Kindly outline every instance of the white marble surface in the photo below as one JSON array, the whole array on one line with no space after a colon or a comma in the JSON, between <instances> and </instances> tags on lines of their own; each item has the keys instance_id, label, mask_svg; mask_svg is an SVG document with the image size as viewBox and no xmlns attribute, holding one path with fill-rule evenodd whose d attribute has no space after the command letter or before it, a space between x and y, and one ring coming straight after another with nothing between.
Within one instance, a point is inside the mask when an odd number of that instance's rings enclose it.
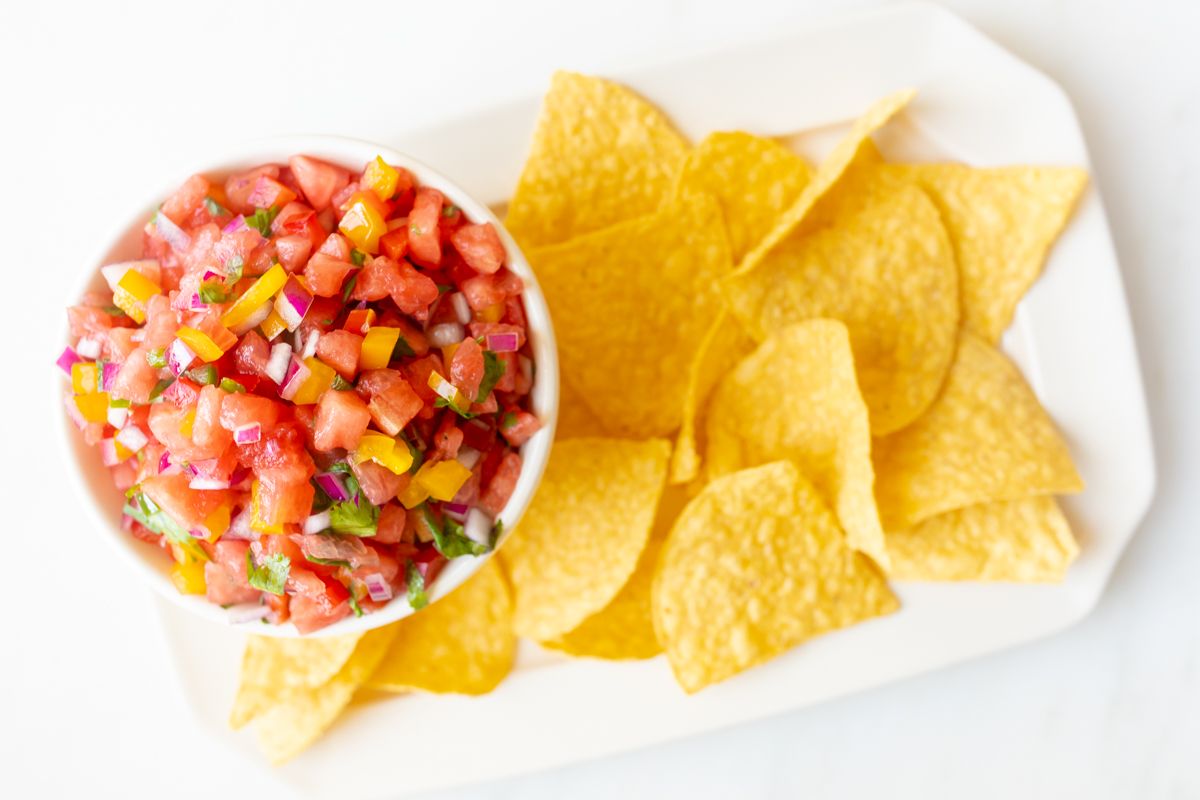
<instances>
[{"instance_id":1,"label":"white marble surface","mask_svg":"<svg viewBox=\"0 0 1200 800\"><path fill-rule=\"evenodd\" d=\"M132 585L100 541L76 534L80 516L52 479L58 455L38 450L47 426L59 424L43 378L55 339L30 333L57 327L67 280L119 214L205 142L310 129L385 139L399 116L416 124L502 97L535 91L558 65L599 71L749 39L836 12L831 2L609 0L589 5L547 2L388 4L241 3L123 5L120 13L91 4L8 3L0 11L0 207L7 222L4 267L15 290L1 322L10 358L9 384L32 393L5 392L0 416L6 548L0 588L10 629L0 650L0 759L6 796L283 796L268 773L216 746L191 727L159 640L148 594ZM1159 465L1159 495L1095 613L1075 628L1042 643L811 709L629 755L437 795L441 798L738 797L1200 797L1200 529L1200 424L1200 245L1200 7L1191 2L959 0L946 4L1065 86L1082 119L1124 270L1152 411ZM105 602L88 603L85 590L99 584Z\"/></svg>"}]
</instances>

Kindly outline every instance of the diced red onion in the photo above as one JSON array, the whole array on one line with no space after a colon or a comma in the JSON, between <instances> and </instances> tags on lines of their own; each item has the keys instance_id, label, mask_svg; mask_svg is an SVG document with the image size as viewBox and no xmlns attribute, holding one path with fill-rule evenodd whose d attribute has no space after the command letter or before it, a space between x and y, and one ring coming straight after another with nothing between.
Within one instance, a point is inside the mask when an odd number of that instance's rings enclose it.
<instances>
[{"instance_id":1,"label":"diced red onion","mask_svg":"<svg viewBox=\"0 0 1200 800\"><path fill-rule=\"evenodd\" d=\"M482 454L476 449L465 445L460 447L456 459L462 466L469 470L474 469Z\"/></svg>"},{"instance_id":2,"label":"diced red onion","mask_svg":"<svg viewBox=\"0 0 1200 800\"><path fill-rule=\"evenodd\" d=\"M248 318L238 325L231 328L232 332L239 336L243 335L259 325L270 315L273 306L271 300L267 300L262 303Z\"/></svg>"},{"instance_id":3,"label":"diced red onion","mask_svg":"<svg viewBox=\"0 0 1200 800\"><path fill-rule=\"evenodd\" d=\"M261 427L260 423L249 423L236 427L233 431L233 439L236 444L248 444L260 441L261 437Z\"/></svg>"},{"instance_id":4,"label":"diced red onion","mask_svg":"<svg viewBox=\"0 0 1200 800\"><path fill-rule=\"evenodd\" d=\"M196 490L220 490L229 489L231 484L228 480L223 480L207 477L199 476L192 479L189 483L190 488Z\"/></svg>"},{"instance_id":5,"label":"diced red onion","mask_svg":"<svg viewBox=\"0 0 1200 800\"><path fill-rule=\"evenodd\" d=\"M227 609L227 619L232 624L241 624L249 622L254 622L266 618L271 612L270 606L264 604L252 603L244 603L231 606Z\"/></svg>"},{"instance_id":6,"label":"diced red onion","mask_svg":"<svg viewBox=\"0 0 1200 800\"><path fill-rule=\"evenodd\" d=\"M343 502L349 500L350 496L339 474L328 472L316 474L315 480L320 488L333 500L339 502Z\"/></svg>"},{"instance_id":7,"label":"diced red onion","mask_svg":"<svg viewBox=\"0 0 1200 800\"><path fill-rule=\"evenodd\" d=\"M63 399L66 410L69 417L79 430L84 430L88 427L88 422L83 416L76 403L73 395L66 394Z\"/></svg>"},{"instance_id":8,"label":"diced red onion","mask_svg":"<svg viewBox=\"0 0 1200 800\"><path fill-rule=\"evenodd\" d=\"M464 522L470 509L469 505L453 502L443 503L441 507L444 515L449 517L459 522Z\"/></svg>"},{"instance_id":9,"label":"diced red onion","mask_svg":"<svg viewBox=\"0 0 1200 800\"><path fill-rule=\"evenodd\" d=\"M181 405L186 404L181 402L183 400L182 393L184 392L186 385L183 381L177 380L171 383L163 392L162 397L165 401L173 403L177 405Z\"/></svg>"},{"instance_id":10,"label":"diced red onion","mask_svg":"<svg viewBox=\"0 0 1200 800\"><path fill-rule=\"evenodd\" d=\"M107 411L107 421L113 428L122 429L128 420L130 411L129 408L117 407L110 406Z\"/></svg>"},{"instance_id":11,"label":"diced red onion","mask_svg":"<svg viewBox=\"0 0 1200 800\"><path fill-rule=\"evenodd\" d=\"M134 518L126 514L122 514L120 524L123 531L130 532L133 530L133 526L136 521Z\"/></svg>"},{"instance_id":12,"label":"diced red onion","mask_svg":"<svg viewBox=\"0 0 1200 800\"><path fill-rule=\"evenodd\" d=\"M292 276L274 299L274 307L276 311L283 320L289 331L294 331L298 328L313 302L313 296Z\"/></svg>"},{"instance_id":13,"label":"diced red onion","mask_svg":"<svg viewBox=\"0 0 1200 800\"><path fill-rule=\"evenodd\" d=\"M194 478L200 475L200 473L195 464L189 463L185 465L184 464L183 468L186 473L189 477Z\"/></svg>"},{"instance_id":14,"label":"diced red onion","mask_svg":"<svg viewBox=\"0 0 1200 800\"><path fill-rule=\"evenodd\" d=\"M205 309L207 305L200 296L199 293L192 293L188 306L191 310L201 310Z\"/></svg>"},{"instance_id":15,"label":"diced red onion","mask_svg":"<svg viewBox=\"0 0 1200 800\"><path fill-rule=\"evenodd\" d=\"M428 332L428 341L431 346L440 348L461 342L465 335L465 330L462 324L456 323L444 323L432 326Z\"/></svg>"},{"instance_id":16,"label":"diced red onion","mask_svg":"<svg viewBox=\"0 0 1200 800\"><path fill-rule=\"evenodd\" d=\"M90 359L96 359L100 356L102 349L102 344L99 340L90 338L81 338L76 345L76 351L80 356Z\"/></svg>"},{"instance_id":17,"label":"diced red onion","mask_svg":"<svg viewBox=\"0 0 1200 800\"><path fill-rule=\"evenodd\" d=\"M110 467L115 466L125 460L118 455L116 447L116 439L106 438L99 441L99 447L103 465Z\"/></svg>"},{"instance_id":18,"label":"diced red onion","mask_svg":"<svg viewBox=\"0 0 1200 800\"><path fill-rule=\"evenodd\" d=\"M181 339L176 338L169 345L166 352L167 367L172 374L177 377L187 370L197 357L188 344Z\"/></svg>"},{"instance_id":19,"label":"diced red onion","mask_svg":"<svg viewBox=\"0 0 1200 800\"><path fill-rule=\"evenodd\" d=\"M110 391L111 388L120 370L121 365L113 362L106 362L103 366L100 376L100 387L101 391Z\"/></svg>"},{"instance_id":20,"label":"diced red onion","mask_svg":"<svg viewBox=\"0 0 1200 800\"><path fill-rule=\"evenodd\" d=\"M158 470L159 474L166 472L172 465L169 451L164 451L160 457L158 465Z\"/></svg>"},{"instance_id":21,"label":"diced red onion","mask_svg":"<svg viewBox=\"0 0 1200 800\"><path fill-rule=\"evenodd\" d=\"M258 537L251 527L252 519L252 511L250 506L246 506L238 514L233 517L229 530L224 533L223 538L250 541L256 540Z\"/></svg>"},{"instance_id":22,"label":"diced red onion","mask_svg":"<svg viewBox=\"0 0 1200 800\"><path fill-rule=\"evenodd\" d=\"M233 472L230 478L231 486L235 488L244 482L250 477L251 473L249 468L242 466L238 466Z\"/></svg>"},{"instance_id":23,"label":"diced red onion","mask_svg":"<svg viewBox=\"0 0 1200 800\"><path fill-rule=\"evenodd\" d=\"M232 234L247 228L244 217L244 216L240 214L230 220L222 230L222 233L228 234Z\"/></svg>"},{"instance_id":24,"label":"diced red onion","mask_svg":"<svg viewBox=\"0 0 1200 800\"><path fill-rule=\"evenodd\" d=\"M206 282L210 280L217 280L224 281L227 276L223 273L219 272L207 267L201 278L202 282Z\"/></svg>"},{"instance_id":25,"label":"diced red onion","mask_svg":"<svg viewBox=\"0 0 1200 800\"><path fill-rule=\"evenodd\" d=\"M453 309L458 322L463 325L467 324L471 321L472 315L471 310L463 292L455 292L449 296L449 301Z\"/></svg>"},{"instance_id":26,"label":"diced red onion","mask_svg":"<svg viewBox=\"0 0 1200 800\"><path fill-rule=\"evenodd\" d=\"M69 376L71 375L71 368L74 364L84 360L77 353L74 349L68 346L64 350L55 363L63 372Z\"/></svg>"},{"instance_id":27,"label":"diced red onion","mask_svg":"<svg viewBox=\"0 0 1200 800\"><path fill-rule=\"evenodd\" d=\"M209 533L202 528L194 528L189 531L190 535L194 538L201 539L206 539Z\"/></svg>"},{"instance_id":28,"label":"diced red onion","mask_svg":"<svg viewBox=\"0 0 1200 800\"><path fill-rule=\"evenodd\" d=\"M191 245L191 237L177 225L165 214L160 211L155 216L155 223L158 234L166 241L177 254L185 254Z\"/></svg>"},{"instance_id":29,"label":"diced red onion","mask_svg":"<svg viewBox=\"0 0 1200 800\"><path fill-rule=\"evenodd\" d=\"M279 386L283 383L289 372L289 368L291 364L292 348L289 344L281 342L273 345L269 359L265 369L266 374Z\"/></svg>"},{"instance_id":30,"label":"diced red onion","mask_svg":"<svg viewBox=\"0 0 1200 800\"><path fill-rule=\"evenodd\" d=\"M485 545L489 545L491 540L491 532L493 525L493 520L485 513L477 508L471 508L464 524L464 535L476 542Z\"/></svg>"},{"instance_id":31,"label":"diced red onion","mask_svg":"<svg viewBox=\"0 0 1200 800\"><path fill-rule=\"evenodd\" d=\"M327 510L311 515L306 519L302 529L305 534L316 534L331 528L331 514L329 510Z\"/></svg>"},{"instance_id":32,"label":"diced red onion","mask_svg":"<svg viewBox=\"0 0 1200 800\"><path fill-rule=\"evenodd\" d=\"M393 594L390 586L380 573L376 572L365 576L363 580L366 586L371 599L377 602L384 602L392 599Z\"/></svg>"},{"instance_id":33,"label":"diced red onion","mask_svg":"<svg viewBox=\"0 0 1200 800\"><path fill-rule=\"evenodd\" d=\"M318 344L321 337L321 331L314 328L304 343L301 354L301 359L307 359L315 356Z\"/></svg>"},{"instance_id":34,"label":"diced red onion","mask_svg":"<svg viewBox=\"0 0 1200 800\"><path fill-rule=\"evenodd\" d=\"M486 338L486 348L494 352L516 352L518 348L518 335L514 332L505 332L501 333L488 334Z\"/></svg>"},{"instance_id":35,"label":"diced red onion","mask_svg":"<svg viewBox=\"0 0 1200 800\"><path fill-rule=\"evenodd\" d=\"M288 368L287 374L280 389L280 397L286 400L292 400L302 384L307 380L311 373L310 368L297 358L293 357Z\"/></svg>"},{"instance_id":36,"label":"diced red onion","mask_svg":"<svg viewBox=\"0 0 1200 800\"><path fill-rule=\"evenodd\" d=\"M129 424L121 429L121 431L115 436L115 440L127 449L134 453L138 452L148 444L149 440L145 433L135 424Z\"/></svg>"}]
</instances>

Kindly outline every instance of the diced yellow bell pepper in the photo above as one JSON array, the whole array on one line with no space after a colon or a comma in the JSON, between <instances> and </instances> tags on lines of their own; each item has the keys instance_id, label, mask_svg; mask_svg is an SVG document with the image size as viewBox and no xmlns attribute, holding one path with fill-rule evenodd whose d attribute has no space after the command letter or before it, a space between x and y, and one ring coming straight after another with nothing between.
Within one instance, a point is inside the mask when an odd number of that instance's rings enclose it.
<instances>
[{"instance_id":1,"label":"diced yellow bell pepper","mask_svg":"<svg viewBox=\"0 0 1200 800\"><path fill-rule=\"evenodd\" d=\"M172 582L180 593L198 595L206 593L206 585L204 563L197 559L188 558L181 563L177 562L171 566L170 577Z\"/></svg>"},{"instance_id":2,"label":"diced yellow bell pepper","mask_svg":"<svg viewBox=\"0 0 1200 800\"><path fill-rule=\"evenodd\" d=\"M119 441L114 438L113 441L114 452L118 462L123 462L132 456L134 453L122 445Z\"/></svg>"},{"instance_id":3,"label":"diced yellow bell pepper","mask_svg":"<svg viewBox=\"0 0 1200 800\"><path fill-rule=\"evenodd\" d=\"M229 506L223 504L213 511L204 521L204 527L208 533L206 540L211 543L216 541L228 530L231 520L231 511Z\"/></svg>"},{"instance_id":4,"label":"diced yellow bell pepper","mask_svg":"<svg viewBox=\"0 0 1200 800\"><path fill-rule=\"evenodd\" d=\"M161 288L156 284L136 270L128 269L120 280L114 293L113 303L138 324L142 324L146 321L145 310L145 304L152 297L161 293Z\"/></svg>"},{"instance_id":5,"label":"diced yellow bell pepper","mask_svg":"<svg viewBox=\"0 0 1200 800\"><path fill-rule=\"evenodd\" d=\"M427 383L429 387L439 396L459 409L464 411L470 406L470 401L449 381L435 370L430 373Z\"/></svg>"},{"instance_id":6,"label":"diced yellow bell pepper","mask_svg":"<svg viewBox=\"0 0 1200 800\"><path fill-rule=\"evenodd\" d=\"M360 186L365 189L371 189L380 199L385 201L391 199L397 187L399 175L397 171L383 160L381 156L377 156L374 160L368 163L360 180Z\"/></svg>"},{"instance_id":7,"label":"diced yellow bell pepper","mask_svg":"<svg viewBox=\"0 0 1200 800\"><path fill-rule=\"evenodd\" d=\"M272 522L265 520L260 517L260 507L258 498L260 485L259 481L256 480L252 482L251 501L251 529L260 533L271 534L281 534L285 531L281 524Z\"/></svg>"},{"instance_id":8,"label":"diced yellow bell pepper","mask_svg":"<svg viewBox=\"0 0 1200 800\"><path fill-rule=\"evenodd\" d=\"M78 395L73 399L83 418L89 422L98 423L103 423L107 421L109 395L105 392L94 392Z\"/></svg>"},{"instance_id":9,"label":"diced yellow bell pepper","mask_svg":"<svg viewBox=\"0 0 1200 800\"><path fill-rule=\"evenodd\" d=\"M425 501L430 495L426 487L414 480L397 496L403 506L407 509L415 508Z\"/></svg>"},{"instance_id":10,"label":"diced yellow bell pepper","mask_svg":"<svg viewBox=\"0 0 1200 800\"><path fill-rule=\"evenodd\" d=\"M451 361L454 355L461 343L453 343L442 348L443 363L448 365Z\"/></svg>"},{"instance_id":11,"label":"diced yellow bell pepper","mask_svg":"<svg viewBox=\"0 0 1200 800\"><path fill-rule=\"evenodd\" d=\"M221 318L221 324L228 328L235 329L247 321L262 305L273 297L286 283L289 274L277 262L241 295L225 313Z\"/></svg>"},{"instance_id":12,"label":"diced yellow bell pepper","mask_svg":"<svg viewBox=\"0 0 1200 800\"><path fill-rule=\"evenodd\" d=\"M287 324L273 307L268 317L259 325L265 337L269 340L273 340L282 333L287 330Z\"/></svg>"},{"instance_id":13,"label":"diced yellow bell pepper","mask_svg":"<svg viewBox=\"0 0 1200 800\"><path fill-rule=\"evenodd\" d=\"M225 353L209 335L204 332L188 326L181 326L176 332L177 336L201 359L206 362L212 362L221 358Z\"/></svg>"},{"instance_id":14,"label":"diced yellow bell pepper","mask_svg":"<svg viewBox=\"0 0 1200 800\"><path fill-rule=\"evenodd\" d=\"M478 320L485 322L496 323L502 319L505 309L505 303L497 303L481 310L475 313Z\"/></svg>"},{"instance_id":15,"label":"diced yellow bell pepper","mask_svg":"<svg viewBox=\"0 0 1200 800\"><path fill-rule=\"evenodd\" d=\"M356 458L359 463L370 460L384 467L395 474L400 475L408 471L413 462L413 457L407 445L399 444L391 437L371 431L367 431L360 440L356 452Z\"/></svg>"},{"instance_id":16,"label":"diced yellow bell pepper","mask_svg":"<svg viewBox=\"0 0 1200 800\"><path fill-rule=\"evenodd\" d=\"M95 363L85 362L77 362L71 366L71 379L74 392L79 395L95 393L99 387L99 369Z\"/></svg>"},{"instance_id":17,"label":"diced yellow bell pepper","mask_svg":"<svg viewBox=\"0 0 1200 800\"><path fill-rule=\"evenodd\" d=\"M349 207L339 223L339 229L359 250L374 255L378 253L378 245L380 237L387 232L386 221L374 203L361 192L355 192L351 198Z\"/></svg>"},{"instance_id":18,"label":"diced yellow bell pepper","mask_svg":"<svg viewBox=\"0 0 1200 800\"><path fill-rule=\"evenodd\" d=\"M371 328L366 332L360 353L359 366L360 370L386 368L401 334L400 328L377 326Z\"/></svg>"},{"instance_id":19,"label":"diced yellow bell pepper","mask_svg":"<svg viewBox=\"0 0 1200 800\"><path fill-rule=\"evenodd\" d=\"M297 405L308 405L317 403L324 392L331 389L336 371L313 356L303 361L310 371L309 375L299 387L293 397L292 402Z\"/></svg>"},{"instance_id":20,"label":"diced yellow bell pepper","mask_svg":"<svg viewBox=\"0 0 1200 800\"><path fill-rule=\"evenodd\" d=\"M193 434L193 429L195 421L195 410L190 410L184 417L180 425L180 431L183 436L191 438Z\"/></svg>"},{"instance_id":21,"label":"diced yellow bell pepper","mask_svg":"<svg viewBox=\"0 0 1200 800\"><path fill-rule=\"evenodd\" d=\"M441 501L447 502L453 499L461 487L471 475L471 471L455 460L446 460L431 464L427 463L422 465L415 476L413 482L421 485L434 498Z\"/></svg>"}]
</instances>

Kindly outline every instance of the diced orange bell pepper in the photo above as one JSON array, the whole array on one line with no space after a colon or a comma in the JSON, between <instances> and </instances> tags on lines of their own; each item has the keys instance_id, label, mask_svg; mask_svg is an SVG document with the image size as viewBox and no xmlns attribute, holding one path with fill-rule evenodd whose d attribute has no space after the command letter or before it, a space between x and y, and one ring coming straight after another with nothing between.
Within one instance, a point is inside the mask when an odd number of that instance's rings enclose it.
<instances>
[{"instance_id":1,"label":"diced orange bell pepper","mask_svg":"<svg viewBox=\"0 0 1200 800\"><path fill-rule=\"evenodd\" d=\"M370 328L366 333L360 352L359 365L360 370L375 369L381 369L387 367L400 336L401 332L399 328L380 326Z\"/></svg>"},{"instance_id":2,"label":"diced orange bell pepper","mask_svg":"<svg viewBox=\"0 0 1200 800\"><path fill-rule=\"evenodd\" d=\"M386 222L379 199L373 196L369 197L362 191L352 194L348 208L339 224L339 229L359 250L374 255L379 253L379 238L387 232Z\"/></svg>"},{"instance_id":3,"label":"diced orange bell pepper","mask_svg":"<svg viewBox=\"0 0 1200 800\"><path fill-rule=\"evenodd\" d=\"M274 296L286 283L289 274L277 262L246 290L221 317L221 324L230 329L236 329L248 320L260 307Z\"/></svg>"},{"instance_id":4,"label":"diced orange bell pepper","mask_svg":"<svg viewBox=\"0 0 1200 800\"><path fill-rule=\"evenodd\" d=\"M406 488L401 491L398 498L403 506L407 509L411 509L416 507L427 500L430 495L427 489L415 480L412 480Z\"/></svg>"},{"instance_id":5,"label":"diced orange bell pepper","mask_svg":"<svg viewBox=\"0 0 1200 800\"><path fill-rule=\"evenodd\" d=\"M374 325L376 318L376 311L373 309L356 309L350 312L343 326L343 330L362 336L366 334L370 328Z\"/></svg>"},{"instance_id":6,"label":"diced orange bell pepper","mask_svg":"<svg viewBox=\"0 0 1200 800\"><path fill-rule=\"evenodd\" d=\"M504 303L497 303L487 307L475 313L479 321L494 323L498 322L502 319L505 309Z\"/></svg>"},{"instance_id":7,"label":"diced orange bell pepper","mask_svg":"<svg viewBox=\"0 0 1200 800\"><path fill-rule=\"evenodd\" d=\"M380 155L373 160L367 163L359 183L362 188L372 190L381 200L386 201L392 198L397 188L399 175L396 169L385 162Z\"/></svg>"},{"instance_id":8,"label":"diced orange bell pepper","mask_svg":"<svg viewBox=\"0 0 1200 800\"><path fill-rule=\"evenodd\" d=\"M231 517L231 510L228 505L222 504L206 517L203 524L208 534L205 538L210 543L217 541L230 527Z\"/></svg>"},{"instance_id":9,"label":"diced orange bell pepper","mask_svg":"<svg viewBox=\"0 0 1200 800\"><path fill-rule=\"evenodd\" d=\"M103 423L107 420L109 397L107 392L94 392L75 396L74 401L81 414L88 422Z\"/></svg>"}]
</instances>

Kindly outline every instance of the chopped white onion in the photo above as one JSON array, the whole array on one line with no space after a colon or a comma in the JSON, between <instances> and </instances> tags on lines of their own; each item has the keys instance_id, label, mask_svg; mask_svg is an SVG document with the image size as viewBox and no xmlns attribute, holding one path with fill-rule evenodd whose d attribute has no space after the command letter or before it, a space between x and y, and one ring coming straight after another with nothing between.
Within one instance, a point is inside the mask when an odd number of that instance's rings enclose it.
<instances>
[{"instance_id":1,"label":"chopped white onion","mask_svg":"<svg viewBox=\"0 0 1200 800\"><path fill-rule=\"evenodd\" d=\"M107 420L109 425L118 430L124 427L129 417L130 409L110 406L107 411Z\"/></svg>"},{"instance_id":2,"label":"chopped white onion","mask_svg":"<svg viewBox=\"0 0 1200 800\"><path fill-rule=\"evenodd\" d=\"M228 480L223 480L202 476L198 476L191 479L189 483L189 487L194 490L220 490L229 489L231 484Z\"/></svg>"},{"instance_id":3,"label":"chopped white onion","mask_svg":"<svg viewBox=\"0 0 1200 800\"><path fill-rule=\"evenodd\" d=\"M478 508L471 508L464 524L464 535L472 540L485 546L490 545L493 522L489 516Z\"/></svg>"},{"instance_id":4,"label":"chopped white onion","mask_svg":"<svg viewBox=\"0 0 1200 800\"><path fill-rule=\"evenodd\" d=\"M433 326L428 332L428 341L431 346L440 348L461 342L465 336L465 329L461 323L444 323Z\"/></svg>"},{"instance_id":5,"label":"chopped white onion","mask_svg":"<svg viewBox=\"0 0 1200 800\"><path fill-rule=\"evenodd\" d=\"M267 300L262 304L244 321L238 325L231 328L232 332L239 336L243 335L259 325L269 316L273 308L271 300Z\"/></svg>"},{"instance_id":6,"label":"chopped white onion","mask_svg":"<svg viewBox=\"0 0 1200 800\"><path fill-rule=\"evenodd\" d=\"M101 352L102 346L99 340L88 338L81 338L76 344L75 349L78 354L84 358L95 359L99 357Z\"/></svg>"},{"instance_id":7,"label":"chopped white onion","mask_svg":"<svg viewBox=\"0 0 1200 800\"><path fill-rule=\"evenodd\" d=\"M248 504L238 515L233 518L229 530L225 533L223 538L229 539L246 540L253 540L257 538L257 534L251 529L252 515L252 509Z\"/></svg>"},{"instance_id":8,"label":"chopped white onion","mask_svg":"<svg viewBox=\"0 0 1200 800\"><path fill-rule=\"evenodd\" d=\"M471 321L472 315L471 310L463 292L455 292L449 296L449 300L459 323L465 325Z\"/></svg>"},{"instance_id":9,"label":"chopped white onion","mask_svg":"<svg viewBox=\"0 0 1200 800\"><path fill-rule=\"evenodd\" d=\"M278 385L282 384L287 374L288 368L291 362L292 348L289 344L281 342L274 345L271 350L270 357L265 369L266 374Z\"/></svg>"},{"instance_id":10,"label":"chopped white onion","mask_svg":"<svg viewBox=\"0 0 1200 800\"><path fill-rule=\"evenodd\" d=\"M481 454L478 450L465 445L460 447L456 459L462 466L469 470L473 469L479 461Z\"/></svg>"},{"instance_id":11,"label":"chopped white onion","mask_svg":"<svg viewBox=\"0 0 1200 800\"><path fill-rule=\"evenodd\" d=\"M303 530L304 534L314 534L319 533L330 528L331 524L331 512L328 510L309 516L304 523Z\"/></svg>"},{"instance_id":12,"label":"chopped white onion","mask_svg":"<svg viewBox=\"0 0 1200 800\"><path fill-rule=\"evenodd\" d=\"M321 331L314 328L304 344L302 352L301 358L306 360L315 356L317 348L321 335Z\"/></svg>"},{"instance_id":13,"label":"chopped white onion","mask_svg":"<svg viewBox=\"0 0 1200 800\"><path fill-rule=\"evenodd\" d=\"M264 618L269 614L271 610L269 606L263 604L253 603L246 603L230 606L227 610L227 619L232 624L238 624L260 620Z\"/></svg>"},{"instance_id":14,"label":"chopped white onion","mask_svg":"<svg viewBox=\"0 0 1200 800\"><path fill-rule=\"evenodd\" d=\"M148 444L148 438L142 430L135 424L131 424L124 427L115 435L114 439L127 449L134 453L138 452Z\"/></svg>"}]
</instances>

